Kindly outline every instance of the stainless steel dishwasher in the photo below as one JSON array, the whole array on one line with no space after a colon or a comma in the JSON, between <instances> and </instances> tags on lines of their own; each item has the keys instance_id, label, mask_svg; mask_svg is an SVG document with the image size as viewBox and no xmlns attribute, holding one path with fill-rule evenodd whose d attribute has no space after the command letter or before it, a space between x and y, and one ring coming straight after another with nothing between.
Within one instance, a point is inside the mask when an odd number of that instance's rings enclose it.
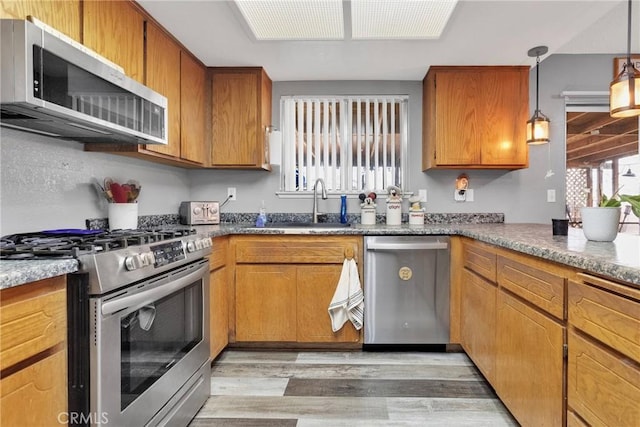
<instances>
[{"instance_id":1,"label":"stainless steel dishwasher","mask_svg":"<svg viewBox=\"0 0 640 427\"><path fill-rule=\"evenodd\" d=\"M365 269L364 284L365 304L364 343L363 350L387 349L418 349L443 350L445 345L449 343L449 267L450 263L449 236L365 236Z\"/></svg>"}]
</instances>

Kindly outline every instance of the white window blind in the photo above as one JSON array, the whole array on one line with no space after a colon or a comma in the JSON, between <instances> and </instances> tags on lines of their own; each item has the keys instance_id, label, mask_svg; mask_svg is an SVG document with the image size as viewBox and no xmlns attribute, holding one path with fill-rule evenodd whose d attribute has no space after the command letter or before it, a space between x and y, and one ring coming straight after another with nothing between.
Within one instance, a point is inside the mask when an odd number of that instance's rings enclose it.
<instances>
[{"instance_id":1,"label":"white window blind","mask_svg":"<svg viewBox=\"0 0 640 427\"><path fill-rule=\"evenodd\" d=\"M408 136L407 112L408 96L381 96L299 97L281 97L281 119L283 158L281 191L289 192L300 192L311 191L317 178L323 178L329 192L356 193L364 190L383 191L390 185L403 187Z\"/></svg>"}]
</instances>

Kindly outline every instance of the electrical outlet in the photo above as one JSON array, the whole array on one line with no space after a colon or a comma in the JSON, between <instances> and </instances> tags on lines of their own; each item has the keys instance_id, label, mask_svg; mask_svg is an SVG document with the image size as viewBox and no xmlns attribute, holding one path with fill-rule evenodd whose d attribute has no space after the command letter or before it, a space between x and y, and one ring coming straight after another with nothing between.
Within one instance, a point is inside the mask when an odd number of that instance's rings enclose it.
<instances>
[{"instance_id":1,"label":"electrical outlet","mask_svg":"<svg viewBox=\"0 0 640 427\"><path fill-rule=\"evenodd\" d=\"M467 189L465 193L466 197L466 201L469 202L473 202L474 200L474 190L472 189Z\"/></svg>"},{"instance_id":2,"label":"electrical outlet","mask_svg":"<svg viewBox=\"0 0 640 427\"><path fill-rule=\"evenodd\" d=\"M548 189L547 192L547 202L554 203L552 202L556 202L556 193L555 189Z\"/></svg>"},{"instance_id":3,"label":"electrical outlet","mask_svg":"<svg viewBox=\"0 0 640 427\"><path fill-rule=\"evenodd\" d=\"M420 202L426 203L427 201L427 190L425 189L419 189L419 192Z\"/></svg>"},{"instance_id":4,"label":"electrical outlet","mask_svg":"<svg viewBox=\"0 0 640 427\"><path fill-rule=\"evenodd\" d=\"M236 188L234 187L228 187L228 193L227 195L230 201L236 201L237 199L236 192Z\"/></svg>"}]
</instances>

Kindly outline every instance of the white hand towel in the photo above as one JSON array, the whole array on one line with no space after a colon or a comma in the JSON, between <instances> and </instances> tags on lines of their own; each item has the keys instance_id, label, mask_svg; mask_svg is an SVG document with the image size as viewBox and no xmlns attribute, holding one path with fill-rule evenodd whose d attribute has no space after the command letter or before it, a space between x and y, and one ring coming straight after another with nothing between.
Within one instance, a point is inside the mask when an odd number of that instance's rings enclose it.
<instances>
[{"instance_id":1,"label":"white hand towel","mask_svg":"<svg viewBox=\"0 0 640 427\"><path fill-rule=\"evenodd\" d=\"M351 321L356 330L360 330L363 325L364 303L364 298L358 272L357 265L354 259L349 260L345 259L339 281L335 292L328 309L332 324L332 329L335 332L342 328L348 319Z\"/></svg>"}]
</instances>

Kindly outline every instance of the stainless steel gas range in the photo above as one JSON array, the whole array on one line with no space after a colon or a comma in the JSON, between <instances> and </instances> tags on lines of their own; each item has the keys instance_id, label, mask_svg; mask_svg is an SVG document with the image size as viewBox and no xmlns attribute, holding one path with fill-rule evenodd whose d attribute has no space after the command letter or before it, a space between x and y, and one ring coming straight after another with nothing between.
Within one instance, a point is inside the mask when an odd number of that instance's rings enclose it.
<instances>
[{"instance_id":1,"label":"stainless steel gas range","mask_svg":"<svg viewBox=\"0 0 640 427\"><path fill-rule=\"evenodd\" d=\"M16 242L12 249L4 239L1 252L3 258L73 257L78 259L81 271L68 276L69 386L69 425L114 426L186 426L210 395L209 321L209 266L207 257L211 252L211 238L197 235L192 229L171 229L167 230L128 230L112 232L89 232L74 233L66 230L10 237Z\"/></svg>"}]
</instances>

